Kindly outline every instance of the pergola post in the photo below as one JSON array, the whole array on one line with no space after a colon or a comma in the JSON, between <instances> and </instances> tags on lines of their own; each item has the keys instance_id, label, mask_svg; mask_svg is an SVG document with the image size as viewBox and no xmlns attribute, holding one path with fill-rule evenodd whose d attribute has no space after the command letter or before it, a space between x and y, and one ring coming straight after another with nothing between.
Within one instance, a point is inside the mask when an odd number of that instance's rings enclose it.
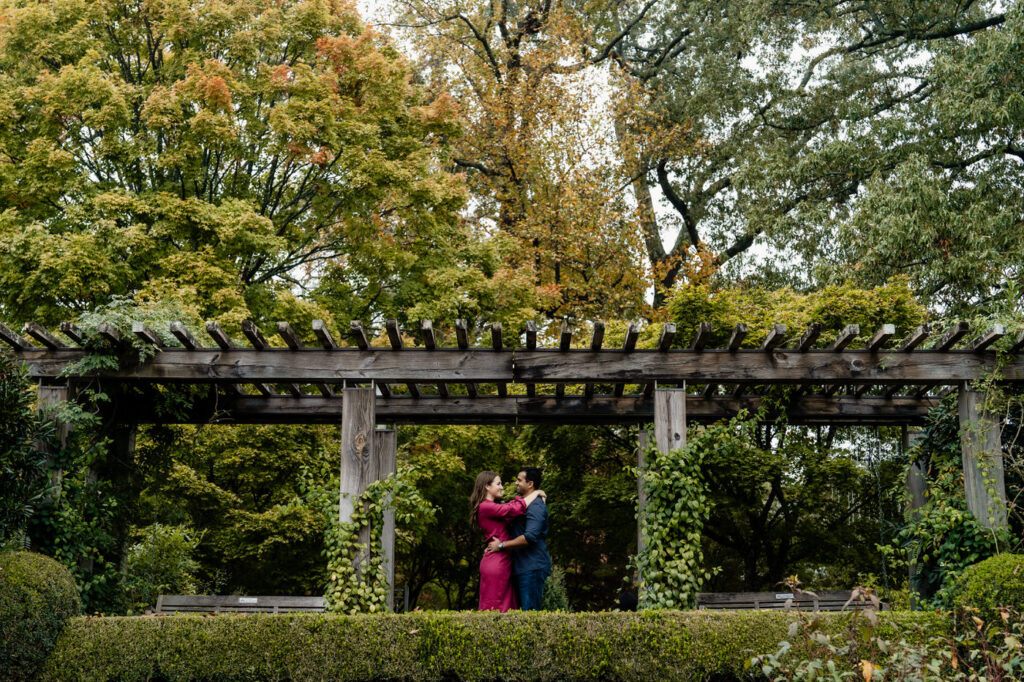
<instances>
[{"instance_id":1,"label":"pergola post","mask_svg":"<svg viewBox=\"0 0 1024 682\"><path fill-rule=\"evenodd\" d=\"M921 507L925 506L928 488L925 464L916 458L910 461L905 484L909 499L909 505L908 510L911 516L915 517L919 516ZM902 434L904 452L909 452L922 437L921 430L916 428L903 427ZM908 578L910 590L911 609L916 608L917 568L916 560L912 558L908 564Z\"/></svg>"},{"instance_id":2,"label":"pergola post","mask_svg":"<svg viewBox=\"0 0 1024 682\"><path fill-rule=\"evenodd\" d=\"M685 386L680 388L666 389L656 389L654 393L654 434L656 446L659 452L665 453L684 447L686 443L686 391Z\"/></svg>"},{"instance_id":3,"label":"pergola post","mask_svg":"<svg viewBox=\"0 0 1024 682\"><path fill-rule=\"evenodd\" d=\"M58 446L62 448L66 445L70 430L70 426L62 423L56 419L55 412L59 404L68 400L70 394L68 385L51 385L40 382L38 386L36 405L37 413L42 417L52 419L54 423L56 437ZM52 466L50 490L47 495L47 501L55 502L61 488L63 470ZM48 464L52 465L54 453L50 444L38 441L37 446L39 451L47 455Z\"/></svg>"},{"instance_id":4,"label":"pergola post","mask_svg":"<svg viewBox=\"0 0 1024 682\"><path fill-rule=\"evenodd\" d=\"M390 493L385 500L381 533L382 556L388 591L388 606L390 610L394 611L395 561L395 516L391 504L391 498ZM374 446L378 472L380 479L384 479L396 472L397 450L397 432L394 428L374 431L375 442Z\"/></svg>"},{"instance_id":5,"label":"pergola post","mask_svg":"<svg viewBox=\"0 0 1024 682\"><path fill-rule=\"evenodd\" d=\"M350 521L357 501L369 484L378 478L377 460L374 453L375 439L375 392L373 388L347 388L343 388L340 465L340 490L339 521L344 524ZM368 558L369 528L363 528L358 537L363 549L354 559L354 565L357 575L361 575L362 564Z\"/></svg>"},{"instance_id":6,"label":"pergola post","mask_svg":"<svg viewBox=\"0 0 1024 682\"><path fill-rule=\"evenodd\" d=\"M659 453L666 453L685 446L686 440L686 389L682 388L666 389L656 388L653 392L654 416L654 440ZM638 484L638 553L644 546L645 540L642 533L642 519L645 512L646 496L643 491L644 480L643 475L646 466L645 453L650 441L650 433L641 427L638 440L638 467L639 471ZM643 576L640 576L640 583L644 582Z\"/></svg>"},{"instance_id":7,"label":"pergola post","mask_svg":"<svg viewBox=\"0 0 1024 682\"><path fill-rule=\"evenodd\" d=\"M968 509L984 527L991 529L1007 526L1007 505L1002 454L1000 424L997 416L984 409L984 394L974 391L965 383L959 393L959 411L962 457L966 498Z\"/></svg>"}]
</instances>

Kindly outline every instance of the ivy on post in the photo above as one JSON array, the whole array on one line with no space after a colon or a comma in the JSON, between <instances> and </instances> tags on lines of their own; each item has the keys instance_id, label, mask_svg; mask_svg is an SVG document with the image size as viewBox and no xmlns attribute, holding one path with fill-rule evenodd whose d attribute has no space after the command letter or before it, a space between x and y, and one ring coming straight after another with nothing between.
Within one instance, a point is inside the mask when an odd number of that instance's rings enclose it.
<instances>
[{"instance_id":1,"label":"ivy on post","mask_svg":"<svg viewBox=\"0 0 1024 682\"><path fill-rule=\"evenodd\" d=\"M964 473L964 484L968 510L975 516L982 525L989 529L1004 528L1007 524L1007 502L1002 455L1000 426L998 418L986 404L986 394L973 390L966 382L959 393L959 410L961 449Z\"/></svg>"},{"instance_id":2,"label":"ivy on post","mask_svg":"<svg viewBox=\"0 0 1024 682\"><path fill-rule=\"evenodd\" d=\"M648 446L640 458L641 503L638 510L641 542L636 561L640 579L640 608L687 608L693 604L705 576L700 540L706 513L706 499L701 471L702 457L686 445L686 389L655 389L654 394L654 444Z\"/></svg>"}]
</instances>

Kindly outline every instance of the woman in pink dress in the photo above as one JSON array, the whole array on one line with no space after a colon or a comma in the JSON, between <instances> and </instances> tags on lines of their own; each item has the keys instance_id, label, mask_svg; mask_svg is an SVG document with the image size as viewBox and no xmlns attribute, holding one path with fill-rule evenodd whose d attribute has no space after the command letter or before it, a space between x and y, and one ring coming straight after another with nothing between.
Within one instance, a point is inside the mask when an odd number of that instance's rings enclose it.
<instances>
[{"instance_id":1,"label":"woman in pink dress","mask_svg":"<svg viewBox=\"0 0 1024 682\"><path fill-rule=\"evenodd\" d=\"M484 532L485 542L495 538L502 542L510 540L507 520L525 513L530 503L539 496L544 497L544 491L535 491L524 498L517 497L507 503L500 503L503 489L500 475L490 471L484 471L477 476L470 502L470 518L472 525ZM507 552L485 553L480 563L480 585L479 610L496 610L503 612L519 608L512 580L512 560Z\"/></svg>"}]
</instances>

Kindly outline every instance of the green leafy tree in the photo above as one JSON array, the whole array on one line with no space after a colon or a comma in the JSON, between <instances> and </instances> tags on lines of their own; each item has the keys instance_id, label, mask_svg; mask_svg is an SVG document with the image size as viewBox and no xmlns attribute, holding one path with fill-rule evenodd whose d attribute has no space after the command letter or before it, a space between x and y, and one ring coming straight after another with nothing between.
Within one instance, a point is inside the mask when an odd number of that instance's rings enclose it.
<instances>
[{"instance_id":1,"label":"green leafy tree","mask_svg":"<svg viewBox=\"0 0 1024 682\"><path fill-rule=\"evenodd\" d=\"M1021 65L1024 54L1024 20L1019 5L1012 3L998 28L978 32L968 39L936 41L925 82L932 95L908 112L906 125L922 143L916 153L889 170L878 171L865 186L863 194L853 204L853 213L837 230L835 256L823 270L831 275L853 262L853 275L862 283L875 283L898 272L909 276L916 291L954 315L1021 313L1021 263L1024 259L1020 172L1024 154L1024 139L1021 134L1024 109L1021 104Z\"/></svg>"},{"instance_id":2,"label":"green leafy tree","mask_svg":"<svg viewBox=\"0 0 1024 682\"><path fill-rule=\"evenodd\" d=\"M994 2L947 3L934 0L804 3L751 0L738 3L656 2L648 16L650 30L633 29L620 50L624 77L642 83L665 122L653 132L639 131L636 193L649 206L659 199L673 209L660 224L656 210L646 212L651 255L676 260L675 271L696 251L720 265L745 257L756 241L788 256L766 260L760 269L802 282L825 248L842 247L827 241L835 224L848 219L870 178L884 176L915 155L923 154L938 171L943 166L972 166L978 159L969 139L973 134L954 123L922 126L929 110L963 83L936 77L945 58L1004 31L1011 22L1005 5ZM707 153L690 155L658 144L659 133L682 126ZM660 243L652 237L668 226L680 230L670 249L659 252ZM661 196L647 198L652 185Z\"/></svg>"},{"instance_id":3,"label":"green leafy tree","mask_svg":"<svg viewBox=\"0 0 1024 682\"><path fill-rule=\"evenodd\" d=\"M366 29L349 3L329 1L228 0L209 3L148 1L132 2L0 2L0 265L0 312L6 322L75 320L88 331L101 321L115 324L129 340L131 321L144 321L164 335L170 318L193 324L212 318L237 336L241 320L287 320L311 343L310 320L324 319L340 341L339 322L358 317L376 326L387 316L520 320L533 317L540 297L527 276L502 266L501 243L471 232L457 215L466 198L461 179L445 172L449 139L458 133L453 105L444 95L431 99L412 80L407 63L388 41ZM46 550L77 571L89 611L122 609L117 575L131 525L186 524L202 533L197 578L205 589L296 592L319 591L324 584L322 511L308 500L303 471L312 467L314 481L328 481L320 463L328 449L322 428L236 429L230 437L216 430L143 428L133 460L111 450L111 430L120 419L103 397L143 398L132 389L107 397L114 387L91 385L83 407L69 406L73 438L54 458L65 474L57 504L34 517L31 528ZM169 417L188 405L189 391L161 390L155 397ZM81 368L108 367L120 359L98 340Z\"/></svg>"},{"instance_id":4,"label":"green leafy tree","mask_svg":"<svg viewBox=\"0 0 1024 682\"><path fill-rule=\"evenodd\" d=\"M289 289L313 292L321 279L350 281L366 306L403 281L416 280L440 259L449 258L468 241L455 215L464 200L459 178L437 172L445 157L444 139L456 132L453 105L442 97L430 102L410 81L406 64L392 47L364 27L350 4L326 1L225 0L199 5L182 0L129 3L64 0L57 2L6 2L0 9L0 110L5 111L0 129L0 301L9 319L35 319L46 324L89 309L116 294L177 301L187 313L231 325L272 313L276 299L290 300ZM411 286L398 296L398 309L410 306L421 290Z\"/></svg>"},{"instance_id":5,"label":"green leafy tree","mask_svg":"<svg viewBox=\"0 0 1024 682\"><path fill-rule=\"evenodd\" d=\"M130 545L125 555L124 570L121 580L130 611L138 613L155 606L160 594L194 594L197 588L194 576L200 567L193 557L199 538L185 526L170 526L157 523L135 531L135 543Z\"/></svg>"},{"instance_id":6,"label":"green leafy tree","mask_svg":"<svg viewBox=\"0 0 1024 682\"><path fill-rule=\"evenodd\" d=\"M140 435L135 457L144 482L134 515L140 521L195 528L197 540L194 556L200 565L195 574L197 587L217 593L232 592L283 594L320 593L326 583L326 565L322 556L325 527L321 504L312 487L326 484L336 472L338 432L328 427L214 425L206 426L150 427Z\"/></svg>"}]
</instances>

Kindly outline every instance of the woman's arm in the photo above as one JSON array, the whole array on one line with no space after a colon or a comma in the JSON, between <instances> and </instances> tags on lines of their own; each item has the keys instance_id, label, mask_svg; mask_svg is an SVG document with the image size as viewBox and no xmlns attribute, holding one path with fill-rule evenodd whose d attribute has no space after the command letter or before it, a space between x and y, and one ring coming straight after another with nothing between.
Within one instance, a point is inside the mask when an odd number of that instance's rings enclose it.
<instances>
[{"instance_id":1,"label":"woman's arm","mask_svg":"<svg viewBox=\"0 0 1024 682\"><path fill-rule=\"evenodd\" d=\"M529 506L533 501L539 497L546 502L546 493L542 490L535 490L535 491L525 496L523 499L526 505Z\"/></svg>"},{"instance_id":2,"label":"woman's arm","mask_svg":"<svg viewBox=\"0 0 1024 682\"><path fill-rule=\"evenodd\" d=\"M497 518L509 518L525 514L527 505L523 499L517 497L506 503L502 503L487 501L482 502L479 508L479 513L482 517Z\"/></svg>"}]
</instances>

